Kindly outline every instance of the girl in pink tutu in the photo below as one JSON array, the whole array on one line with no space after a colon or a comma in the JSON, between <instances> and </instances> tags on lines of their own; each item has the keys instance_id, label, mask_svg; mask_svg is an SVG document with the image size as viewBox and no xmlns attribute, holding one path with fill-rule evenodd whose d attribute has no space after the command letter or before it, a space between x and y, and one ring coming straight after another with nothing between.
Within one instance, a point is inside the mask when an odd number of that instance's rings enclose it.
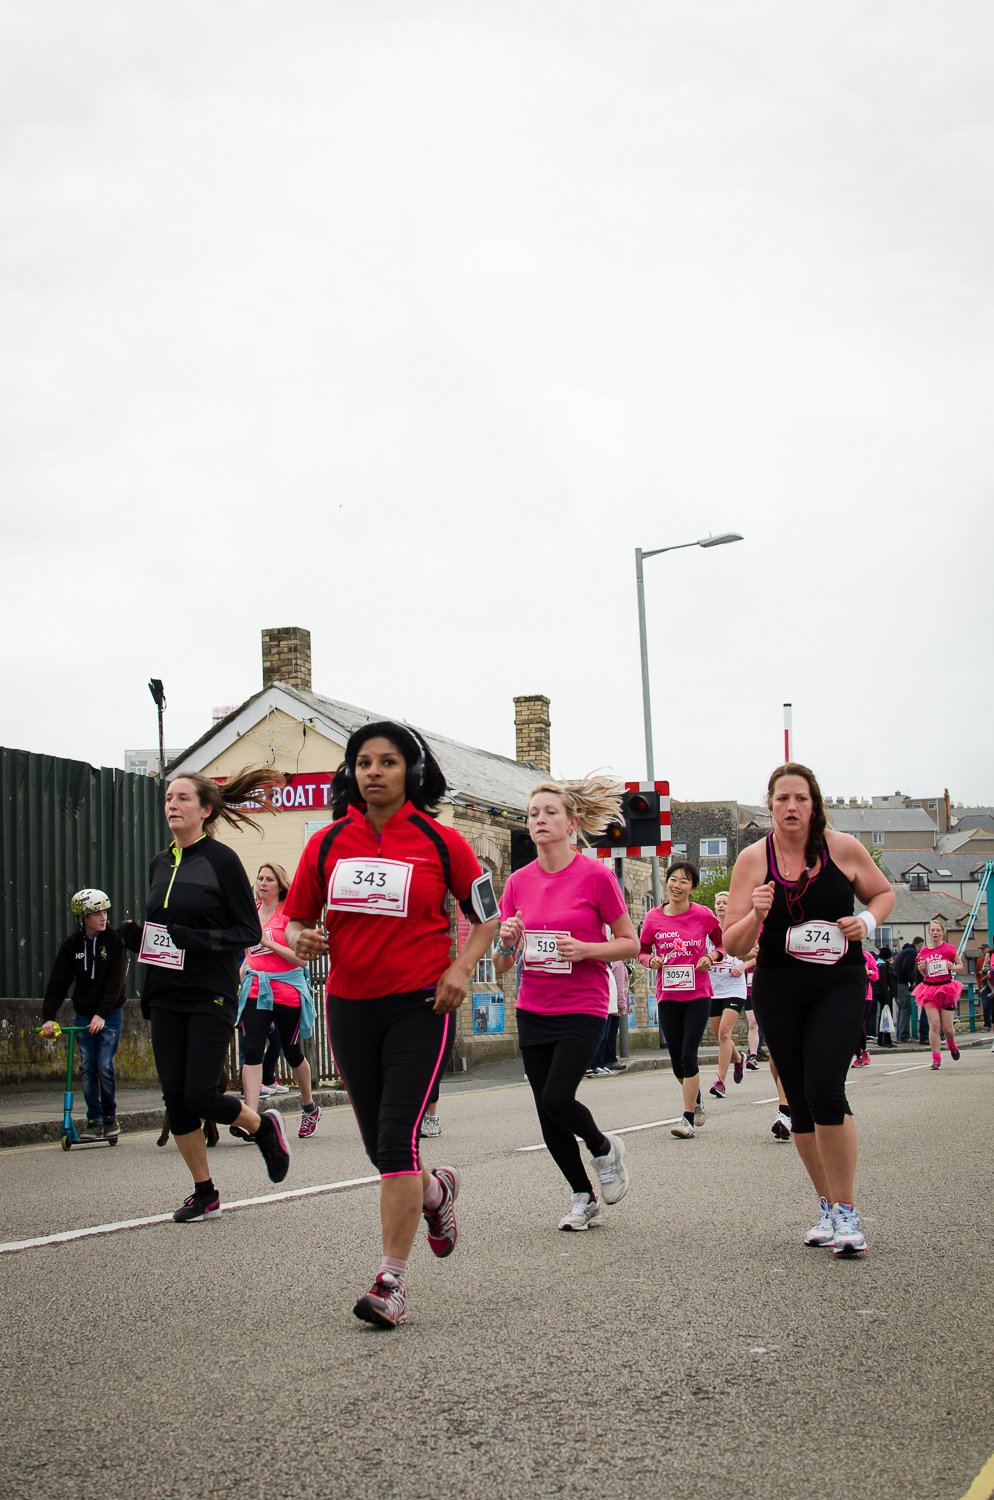
<instances>
[{"instance_id":1,"label":"girl in pink tutu","mask_svg":"<svg viewBox=\"0 0 994 1500\"><path fill-rule=\"evenodd\" d=\"M955 1042L954 1021L963 985L952 977L954 972L962 972L965 963L951 944L946 941L946 923L937 915L929 924L929 946L921 948L917 963L923 980L913 991L914 998L927 1015L929 1024L929 1039L933 1054L932 1071L940 1068L940 1037L944 1033L952 1060L959 1060L960 1054Z\"/></svg>"}]
</instances>

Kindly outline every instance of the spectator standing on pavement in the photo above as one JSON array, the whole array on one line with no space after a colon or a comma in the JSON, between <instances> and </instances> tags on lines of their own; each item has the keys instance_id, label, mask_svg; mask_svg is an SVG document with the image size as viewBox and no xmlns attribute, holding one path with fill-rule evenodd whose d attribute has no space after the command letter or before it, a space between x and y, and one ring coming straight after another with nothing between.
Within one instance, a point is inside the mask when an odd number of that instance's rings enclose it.
<instances>
[{"instance_id":1,"label":"spectator standing on pavement","mask_svg":"<svg viewBox=\"0 0 994 1500\"><path fill-rule=\"evenodd\" d=\"M619 1062L617 1056L617 1038L620 1025L621 1006L627 1003L629 973L625 963L619 960L608 965L609 1001L608 1013L603 1034L597 1051L586 1076L604 1076L625 1071L625 1065ZM610 929L605 930L605 941L610 939Z\"/></svg>"},{"instance_id":2,"label":"spectator standing on pavement","mask_svg":"<svg viewBox=\"0 0 994 1500\"><path fill-rule=\"evenodd\" d=\"M878 977L872 986L876 1008L876 1031L879 1046L893 1046L895 1028L885 1030L882 1024L884 1010L889 1008L891 1021L894 1022L894 1010L897 997L897 980L893 968L893 953L889 946L884 946L879 950L877 958L878 968Z\"/></svg>"},{"instance_id":3,"label":"spectator standing on pavement","mask_svg":"<svg viewBox=\"0 0 994 1500\"><path fill-rule=\"evenodd\" d=\"M857 1046L852 1068L856 1068L869 1065L871 1061L867 1050L869 1018L874 1007L873 986L879 975L878 964L868 948L863 950L867 974L866 1001L862 1034Z\"/></svg>"},{"instance_id":4,"label":"spectator standing on pavement","mask_svg":"<svg viewBox=\"0 0 994 1500\"><path fill-rule=\"evenodd\" d=\"M78 923L75 932L61 945L44 995L42 1035L54 1036L56 1014L73 986L74 1026L87 1026L87 1031L77 1033L81 1078L87 1114L86 1133L92 1137L116 1138L119 1132L116 1110L116 1086L114 1059L121 1035L127 955L119 934L108 926L109 897L101 890L86 888L74 894L69 906Z\"/></svg>"},{"instance_id":5,"label":"spectator standing on pavement","mask_svg":"<svg viewBox=\"0 0 994 1500\"><path fill-rule=\"evenodd\" d=\"M914 1005L912 990L914 982L914 970L918 951L913 942L905 942L894 958L892 966L897 986L897 997L898 1011L897 1020L898 1042L907 1042L911 1041L911 1020Z\"/></svg>"}]
</instances>

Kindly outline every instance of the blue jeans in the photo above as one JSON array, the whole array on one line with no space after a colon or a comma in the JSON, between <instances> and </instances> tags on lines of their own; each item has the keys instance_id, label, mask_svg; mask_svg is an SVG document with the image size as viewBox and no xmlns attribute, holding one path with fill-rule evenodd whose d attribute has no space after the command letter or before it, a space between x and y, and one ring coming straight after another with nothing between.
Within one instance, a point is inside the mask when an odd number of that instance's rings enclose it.
<instances>
[{"instance_id":1,"label":"blue jeans","mask_svg":"<svg viewBox=\"0 0 994 1500\"><path fill-rule=\"evenodd\" d=\"M88 1123L113 1119L116 1115L114 1059L121 1035L123 1012L120 1008L106 1019L103 1029L95 1035L88 1032L77 1033L76 1040L80 1058L80 1069ZM87 1026L92 1018L74 1013L73 1025Z\"/></svg>"}]
</instances>

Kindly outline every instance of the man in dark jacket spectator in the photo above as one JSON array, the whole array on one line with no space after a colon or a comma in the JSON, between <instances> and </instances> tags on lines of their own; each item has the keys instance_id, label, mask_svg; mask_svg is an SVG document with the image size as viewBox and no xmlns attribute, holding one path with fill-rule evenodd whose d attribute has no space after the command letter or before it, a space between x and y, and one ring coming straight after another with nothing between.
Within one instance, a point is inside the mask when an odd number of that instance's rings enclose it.
<instances>
[{"instance_id":1,"label":"man in dark jacket spectator","mask_svg":"<svg viewBox=\"0 0 994 1500\"><path fill-rule=\"evenodd\" d=\"M898 984L891 961L893 952L887 945L879 950L877 959L878 967L878 978L870 984L874 1003L871 1009L874 1022L874 1030L880 1045L893 1045L894 1040L893 1033L887 1033L888 1038L885 1043L879 1031L879 1021L884 1006L889 1006L893 1009L893 1004L897 996Z\"/></svg>"},{"instance_id":2,"label":"man in dark jacket spectator","mask_svg":"<svg viewBox=\"0 0 994 1500\"><path fill-rule=\"evenodd\" d=\"M898 1042L906 1042L911 1040L911 1025L914 1008L912 989L915 982L915 967L918 949L913 942L905 942L895 957L893 963L893 970L897 983L898 1015Z\"/></svg>"},{"instance_id":3,"label":"man in dark jacket spectator","mask_svg":"<svg viewBox=\"0 0 994 1500\"><path fill-rule=\"evenodd\" d=\"M109 1138L118 1136L114 1058L120 1040L128 954L118 933L108 926L109 897L103 892L88 887L72 897L71 908L77 919L77 929L60 947L44 996L42 1034L48 1037L55 1035L55 1018L71 987L74 1010L72 1025L88 1027L77 1035L81 1077L87 1112L86 1134Z\"/></svg>"}]
</instances>

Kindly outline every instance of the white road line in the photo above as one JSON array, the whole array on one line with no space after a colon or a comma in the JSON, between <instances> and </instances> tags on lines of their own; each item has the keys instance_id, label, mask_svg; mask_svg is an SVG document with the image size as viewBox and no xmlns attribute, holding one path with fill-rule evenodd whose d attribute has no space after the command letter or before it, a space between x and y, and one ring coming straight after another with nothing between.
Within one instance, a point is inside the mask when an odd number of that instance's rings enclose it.
<instances>
[{"instance_id":1,"label":"white road line","mask_svg":"<svg viewBox=\"0 0 994 1500\"><path fill-rule=\"evenodd\" d=\"M779 1103L779 1096L772 1096L772 1097L750 1102L755 1105L766 1105L770 1103Z\"/></svg>"},{"instance_id":2,"label":"white road line","mask_svg":"<svg viewBox=\"0 0 994 1500\"><path fill-rule=\"evenodd\" d=\"M25 1240L0 1244L0 1254L9 1253L101 1235L172 1221L171 1213L83 1228ZM373 1176L281 1192L223 1204L220 1211L225 1212L263 1204L323 1194L380 1182L379 1174Z\"/></svg>"},{"instance_id":3,"label":"white road line","mask_svg":"<svg viewBox=\"0 0 994 1500\"><path fill-rule=\"evenodd\" d=\"M920 1064L894 1070L887 1070L883 1076L892 1076L896 1074L919 1070L926 1068L930 1068L932 1064Z\"/></svg>"},{"instance_id":4,"label":"white road line","mask_svg":"<svg viewBox=\"0 0 994 1500\"><path fill-rule=\"evenodd\" d=\"M643 1131L677 1123L684 1116L678 1116L662 1120L612 1130L607 1133L621 1135ZM528 1153L546 1150L547 1146L543 1143L538 1145L532 1145L520 1148L515 1148L515 1154Z\"/></svg>"}]
</instances>

